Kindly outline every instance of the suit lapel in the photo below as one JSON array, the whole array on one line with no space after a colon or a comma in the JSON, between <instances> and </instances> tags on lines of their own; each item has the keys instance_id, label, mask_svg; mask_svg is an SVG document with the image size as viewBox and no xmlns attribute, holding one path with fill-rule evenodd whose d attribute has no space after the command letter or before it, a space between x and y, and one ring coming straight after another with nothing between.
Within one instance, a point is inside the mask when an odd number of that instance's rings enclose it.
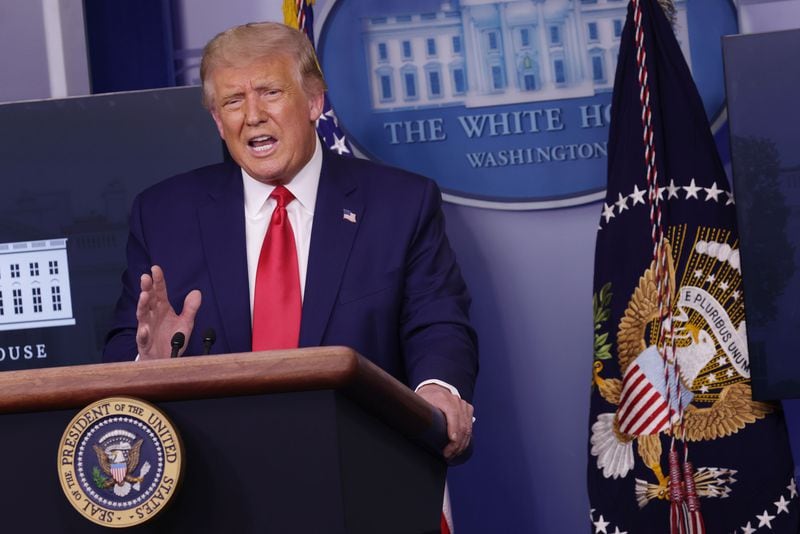
<instances>
[{"instance_id":1,"label":"suit lapel","mask_svg":"<svg viewBox=\"0 0 800 534\"><path fill-rule=\"evenodd\" d=\"M323 163L318 190L313 223L302 315L300 338L300 346L316 346L321 344L329 318L338 294L342 278L358 227L365 211L362 198L358 190L355 178L344 171L338 158L325 149ZM356 223L344 219L344 209L349 210L355 214Z\"/></svg>"},{"instance_id":2,"label":"suit lapel","mask_svg":"<svg viewBox=\"0 0 800 534\"><path fill-rule=\"evenodd\" d=\"M206 202L199 205L197 214L201 231L201 237L208 270L208 274L215 298L215 302L204 299L203 306L217 306L220 325L207 325L217 328L222 327L224 335L217 338L227 340L227 346L219 347L226 352L240 352L249 351L251 346L251 329L243 199L243 188L239 166L231 164L226 167L226 175L217 188L210 190Z\"/></svg>"}]
</instances>

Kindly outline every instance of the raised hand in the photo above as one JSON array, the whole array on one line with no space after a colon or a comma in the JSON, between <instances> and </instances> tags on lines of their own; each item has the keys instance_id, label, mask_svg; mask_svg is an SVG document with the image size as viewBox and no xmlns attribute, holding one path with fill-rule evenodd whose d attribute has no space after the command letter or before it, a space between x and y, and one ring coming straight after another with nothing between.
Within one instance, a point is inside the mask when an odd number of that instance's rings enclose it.
<instances>
[{"instance_id":1,"label":"raised hand","mask_svg":"<svg viewBox=\"0 0 800 534\"><path fill-rule=\"evenodd\" d=\"M181 314L177 314L169 302L164 274L162 269L154 264L151 269L151 274L142 274L140 284L141 290L137 306L136 315L138 323L136 338L137 346L139 353L139 360L169 358L171 354L171 337L178 331L183 332L187 340L190 338L196 315L202 300L201 291L193 290L185 297ZM183 353L185 346L179 353Z\"/></svg>"}]
</instances>

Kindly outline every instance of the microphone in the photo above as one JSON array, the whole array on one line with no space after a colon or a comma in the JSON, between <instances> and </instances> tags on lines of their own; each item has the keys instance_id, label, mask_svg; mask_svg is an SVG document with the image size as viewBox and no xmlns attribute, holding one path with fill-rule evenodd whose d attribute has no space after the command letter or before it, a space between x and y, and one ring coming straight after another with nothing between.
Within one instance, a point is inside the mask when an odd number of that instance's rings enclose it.
<instances>
[{"instance_id":1,"label":"microphone","mask_svg":"<svg viewBox=\"0 0 800 534\"><path fill-rule=\"evenodd\" d=\"M203 346L204 348L203 355L208 355L210 352L212 347L216 340L216 334L214 328L209 327L204 331L203 338Z\"/></svg>"},{"instance_id":2,"label":"microphone","mask_svg":"<svg viewBox=\"0 0 800 534\"><path fill-rule=\"evenodd\" d=\"M172 348L171 354L171 358L175 358L178 357L178 352L183 346L185 342L185 335L179 331L173 335L170 343Z\"/></svg>"}]
</instances>

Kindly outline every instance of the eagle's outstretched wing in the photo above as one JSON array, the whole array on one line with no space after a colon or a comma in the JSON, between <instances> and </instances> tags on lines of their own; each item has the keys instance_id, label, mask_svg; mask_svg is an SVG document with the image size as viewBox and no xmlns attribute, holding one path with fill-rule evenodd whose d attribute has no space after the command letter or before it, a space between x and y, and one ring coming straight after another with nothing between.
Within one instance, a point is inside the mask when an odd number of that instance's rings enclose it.
<instances>
[{"instance_id":1,"label":"eagle's outstretched wing","mask_svg":"<svg viewBox=\"0 0 800 534\"><path fill-rule=\"evenodd\" d=\"M711 440L731 435L775 410L771 404L752 400L750 384L740 382L725 387L720 394L719 399L707 408L698 408L693 405L687 406L684 418L686 429L686 436L689 441Z\"/></svg>"},{"instance_id":2,"label":"eagle's outstretched wing","mask_svg":"<svg viewBox=\"0 0 800 534\"><path fill-rule=\"evenodd\" d=\"M658 318L658 292L656 282L656 266L654 260L640 278L637 286L620 321L617 335L618 357L621 375L624 376L628 366L647 346L645 338L647 324ZM670 291L674 296L675 280L675 274L671 248L669 241L666 241L667 271L668 269Z\"/></svg>"},{"instance_id":3,"label":"eagle's outstretched wing","mask_svg":"<svg viewBox=\"0 0 800 534\"><path fill-rule=\"evenodd\" d=\"M111 472L110 465L108 457L103 449L96 444L93 444L93 448L97 456L98 462L103 472L107 475L111 476Z\"/></svg>"},{"instance_id":4,"label":"eagle's outstretched wing","mask_svg":"<svg viewBox=\"0 0 800 534\"><path fill-rule=\"evenodd\" d=\"M142 439L141 439L134 443L128 454L127 465L127 472L133 474L135 470L138 465L140 457L140 451L143 441Z\"/></svg>"}]
</instances>

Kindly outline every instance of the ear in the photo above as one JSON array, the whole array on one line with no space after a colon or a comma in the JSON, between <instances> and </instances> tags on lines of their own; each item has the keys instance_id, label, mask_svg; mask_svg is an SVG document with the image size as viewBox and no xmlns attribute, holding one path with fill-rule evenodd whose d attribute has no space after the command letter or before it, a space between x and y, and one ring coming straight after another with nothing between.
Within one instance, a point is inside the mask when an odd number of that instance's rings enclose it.
<instances>
[{"instance_id":1,"label":"ear","mask_svg":"<svg viewBox=\"0 0 800 534\"><path fill-rule=\"evenodd\" d=\"M218 112L216 108L210 111L212 117L215 123L220 136L224 141L225 137L223 131L223 126Z\"/></svg>"},{"instance_id":2,"label":"ear","mask_svg":"<svg viewBox=\"0 0 800 534\"><path fill-rule=\"evenodd\" d=\"M324 91L318 91L311 95L308 100L309 110L309 118L311 122L316 122L319 118L323 111L324 105Z\"/></svg>"}]
</instances>

